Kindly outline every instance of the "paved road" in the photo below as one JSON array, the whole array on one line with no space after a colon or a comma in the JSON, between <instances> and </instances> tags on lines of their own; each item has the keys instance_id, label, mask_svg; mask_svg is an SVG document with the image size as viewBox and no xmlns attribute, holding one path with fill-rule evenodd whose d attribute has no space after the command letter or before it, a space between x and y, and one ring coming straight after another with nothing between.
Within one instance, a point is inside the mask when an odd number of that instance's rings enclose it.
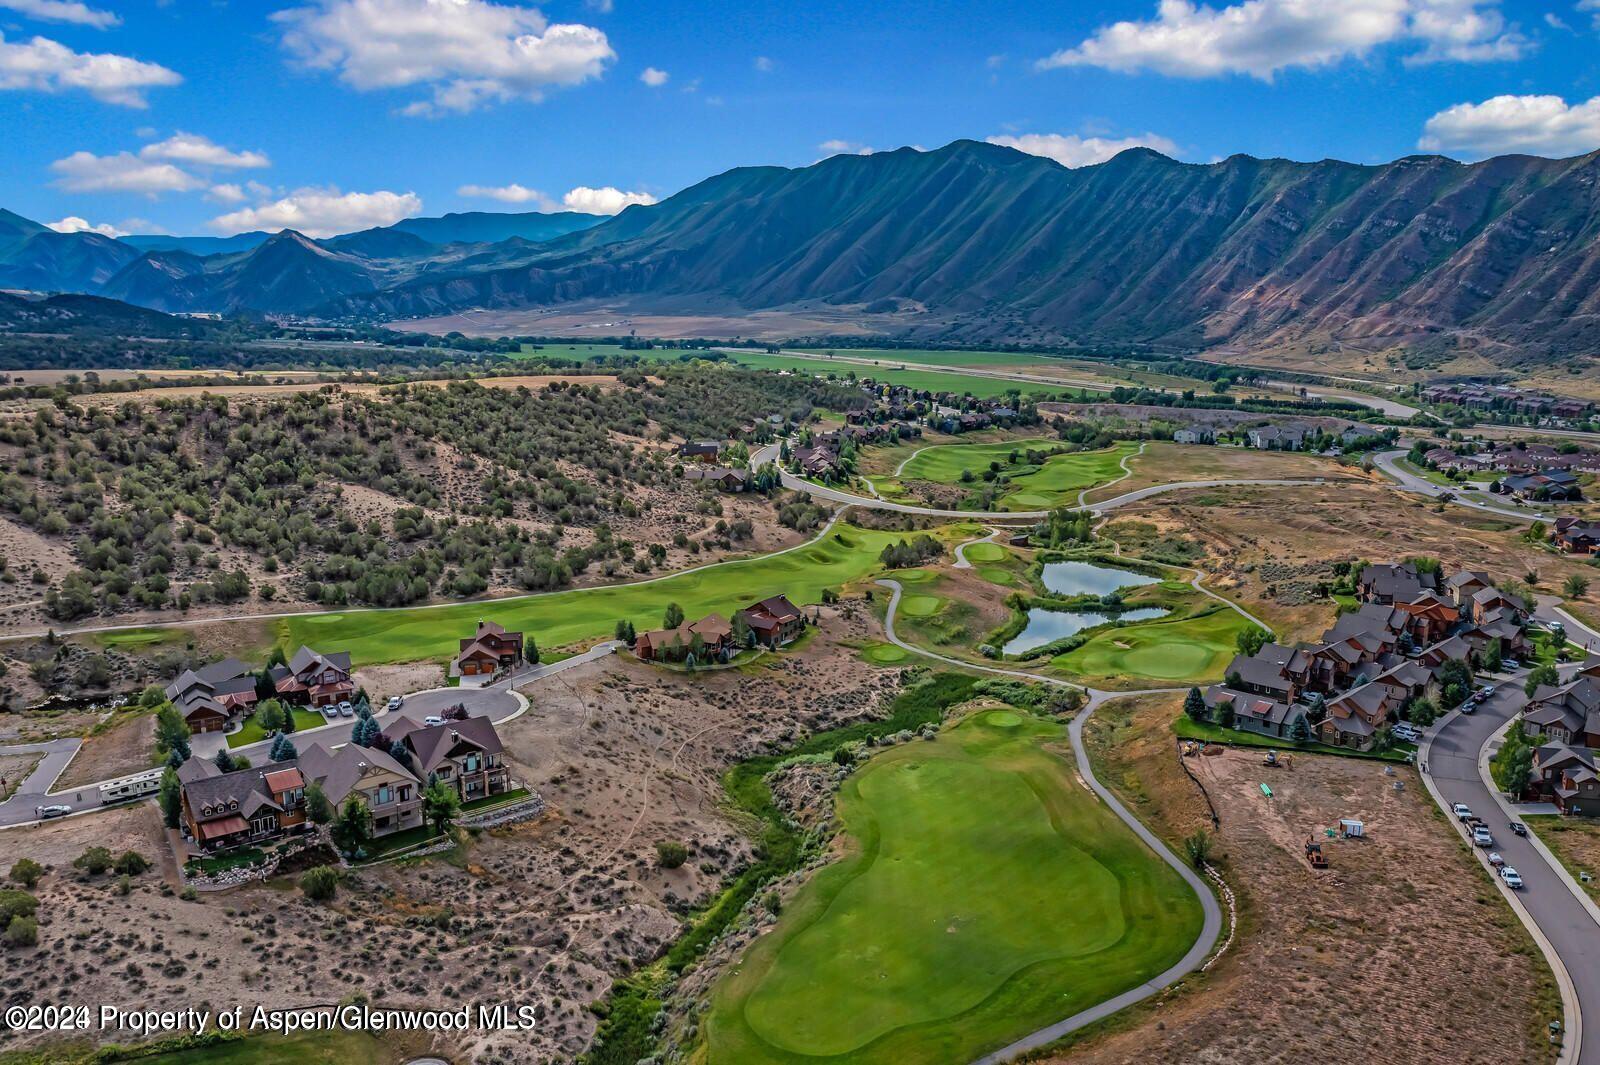
<instances>
[{"instance_id":1,"label":"paved road","mask_svg":"<svg viewBox=\"0 0 1600 1065\"><path fill-rule=\"evenodd\" d=\"M1068 729L1076 767L1083 780L1121 821L1189 884L1203 908L1203 925L1199 936L1183 958L1163 973L1112 998L1034 1032L979 1059L975 1065L1002 1065L1019 1055L1057 1041L1073 1031L1100 1020L1163 990L1203 964L1217 941L1222 928L1222 912L1211 889L1188 864L1180 859L1132 814L1097 779L1082 739L1082 729L1102 699L1136 696L1142 692L1103 692L1055 679L1017 671L976 665L948 658L900 640L895 629L895 617L903 591L899 582L887 579L876 582L892 591L885 619L885 634L892 643L908 652L961 668L1086 691L1091 694L1091 700L1073 719Z\"/></svg>"},{"instance_id":2,"label":"paved road","mask_svg":"<svg viewBox=\"0 0 1600 1065\"><path fill-rule=\"evenodd\" d=\"M1563 608L1561 598L1553 595L1538 595L1532 617L1547 624L1561 624L1565 630L1569 641L1582 646L1592 654L1600 654L1600 631L1590 626Z\"/></svg>"},{"instance_id":3,"label":"paved road","mask_svg":"<svg viewBox=\"0 0 1600 1065\"><path fill-rule=\"evenodd\" d=\"M1398 466L1397 460L1405 457L1407 452L1400 449L1379 453L1375 456L1375 463L1382 472L1398 483L1402 490L1437 498L1449 493L1457 504L1523 522L1542 521L1553 521L1552 515L1514 509L1475 497L1481 493L1487 495L1486 491L1473 492L1443 487Z\"/></svg>"},{"instance_id":4,"label":"paved road","mask_svg":"<svg viewBox=\"0 0 1600 1065\"><path fill-rule=\"evenodd\" d=\"M486 716L497 722L517 715L527 707L526 699L513 690L613 653L621 645L611 640L580 654L553 664L523 667L512 676L492 686L440 688L409 694L400 710L391 715L380 711L376 715L381 724L395 715L421 719L460 703L474 716ZM76 813L100 808L97 784L89 784L59 793L47 793L79 747L78 739L0 748L0 753L33 753L32 749L46 750L46 757L10 800L0 804L0 829L36 821L36 806L51 804L67 805ZM293 734L292 741L302 750L314 743L333 748L349 742L354 725L353 716ZM227 744L223 733L203 733L191 738L193 757L211 759ZM231 753L249 758L256 765L265 761L272 741L263 741L230 749Z\"/></svg>"},{"instance_id":5,"label":"paved road","mask_svg":"<svg viewBox=\"0 0 1600 1065\"><path fill-rule=\"evenodd\" d=\"M1488 823L1494 835L1494 850L1523 875L1526 887L1515 895L1531 920L1536 924L1565 971L1575 997L1578 1015L1566 1023L1578 1026L1578 1053L1575 1060L1585 1065L1600 1063L1600 926L1530 840L1516 836L1507 829L1509 818L1492 792L1485 785L1479 770L1480 754L1493 735L1527 704L1518 679L1501 685L1500 690L1471 715L1454 714L1438 726L1430 743L1418 755L1447 812L1452 803L1463 802Z\"/></svg>"}]
</instances>

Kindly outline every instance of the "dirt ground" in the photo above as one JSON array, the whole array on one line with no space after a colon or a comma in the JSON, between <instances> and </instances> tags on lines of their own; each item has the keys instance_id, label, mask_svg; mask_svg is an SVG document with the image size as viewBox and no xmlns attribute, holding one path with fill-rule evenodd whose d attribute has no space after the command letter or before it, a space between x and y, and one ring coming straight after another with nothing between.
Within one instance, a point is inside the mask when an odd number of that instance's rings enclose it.
<instances>
[{"instance_id":1,"label":"dirt ground","mask_svg":"<svg viewBox=\"0 0 1600 1065\"><path fill-rule=\"evenodd\" d=\"M1149 441L1144 454L1129 460L1128 465L1133 472L1127 479L1087 492L1086 502L1094 503L1145 487L1178 481L1194 480L1279 478L1286 479L1309 479L1313 478L1371 480L1381 475L1364 473L1357 467L1345 467L1328 458L1302 453L1213 446L1181 445L1163 441Z\"/></svg>"},{"instance_id":2,"label":"dirt ground","mask_svg":"<svg viewBox=\"0 0 1600 1065\"><path fill-rule=\"evenodd\" d=\"M58 789L72 788L132 774L151 767L154 755L155 731L155 715L147 713L124 718L102 729L91 729L84 738L83 745L62 774L57 785Z\"/></svg>"},{"instance_id":3,"label":"dirt ground","mask_svg":"<svg viewBox=\"0 0 1600 1065\"><path fill-rule=\"evenodd\" d=\"M766 655L746 667L686 676L618 657L579 667L527 688L531 711L500 728L517 781L542 793L551 809L540 821L479 834L457 858L370 867L354 873L331 905L310 904L288 883L253 886L187 903L162 890L155 874L139 878L131 896L120 897L105 878L90 883L60 872L89 844L138 849L152 858L166 850L155 806L147 804L5 833L5 850L54 867L38 891L42 904L40 946L25 957L8 955L3 999L11 1002L148 1002L286 1005L329 1001L332 980L343 994L359 989L381 1005L435 1003L442 987L464 1001L527 1003L541 1010L541 1026L534 1034L480 1033L438 1050L462 1061L569 1062L588 1045L596 1020L587 1007L606 993L613 978L653 957L679 933L680 916L750 858L749 842L724 808L720 777L731 762L882 707L899 673L867 666L851 645L877 629L862 601L823 610L823 630L797 651ZM675 871L658 868L654 846L665 839L687 843L690 859ZM0 1034L0 1051L17 1046L17 1036Z\"/></svg>"},{"instance_id":4,"label":"dirt ground","mask_svg":"<svg viewBox=\"0 0 1600 1065\"><path fill-rule=\"evenodd\" d=\"M1413 770L1339 757L1296 756L1292 769L1264 769L1258 754L1242 750L1187 759L1221 817L1214 851L1242 906L1241 934L1208 974L1046 1059L1053 1063L1382 1061L1390 1063L1545 1062L1552 1057L1539 1031L1560 1009L1552 978L1531 941L1429 799ZM1184 775L1167 725L1180 707L1171 697L1125 701L1102 708L1085 731L1102 778L1171 841L1209 824L1201 790ZM1363 820L1368 838L1361 841L1326 840L1321 831L1342 816ZM1313 872L1302 857L1308 832L1321 840L1332 867ZM1259 791L1264 779L1273 789L1271 800Z\"/></svg>"},{"instance_id":5,"label":"dirt ground","mask_svg":"<svg viewBox=\"0 0 1600 1065\"><path fill-rule=\"evenodd\" d=\"M0 754L0 801L4 801L14 792L19 784L31 773L41 759L39 755Z\"/></svg>"},{"instance_id":6,"label":"dirt ground","mask_svg":"<svg viewBox=\"0 0 1600 1065\"><path fill-rule=\"evenodd\" d=\"M391 697L444 686L446 679L444 666L436 661L362 667L354 671L353 678L358 688L364 688L374 704L382 704Z\"/></svg>"}]
</instances>

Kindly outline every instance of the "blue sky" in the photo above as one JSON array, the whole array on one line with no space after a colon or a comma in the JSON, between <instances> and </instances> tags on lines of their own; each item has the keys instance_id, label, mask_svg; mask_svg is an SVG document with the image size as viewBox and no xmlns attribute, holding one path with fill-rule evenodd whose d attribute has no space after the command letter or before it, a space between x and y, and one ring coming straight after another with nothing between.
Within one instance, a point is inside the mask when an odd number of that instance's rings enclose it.
<instances>
[{"instance_id":1,"label":"blue sky","mask_svg":"<svg viewBox=\"0 0 1600 1065\"><path fill-rule=\"evenodd\" d=\"M1207 162L1232 153L1379 162L1428 147L1468 160L1510 150L1568 156L1600 147L1600 0L1125 0L1096 3L967 2L645 3L640 0L567 0L534 6L484 0L132 0L0 0L0 205L45 222L129 231L212 233L290 225L320 234L453 210L617 209L631 201L662 197L730 167L755 164L803 166L831 153L995 137L1074 166L1095 161L1127 143L1148 143L1185 160Z\"/></svg>"}]
</instances>

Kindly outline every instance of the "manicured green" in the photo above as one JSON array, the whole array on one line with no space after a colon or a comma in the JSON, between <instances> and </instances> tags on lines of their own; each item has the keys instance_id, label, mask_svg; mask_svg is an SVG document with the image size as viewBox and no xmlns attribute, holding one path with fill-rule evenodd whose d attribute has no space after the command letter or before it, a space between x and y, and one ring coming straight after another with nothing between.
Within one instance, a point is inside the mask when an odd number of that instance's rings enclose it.
<instances>
[{"instance_id":1,"label":"manicured green","mask_svg":"<svg viewBox=\"0 0 1600 1065\"><path fill-rule=\"evenodd\" d=\"M1006 558L1008 553L1005 547L990 541L967 544L963 551L964 557L972 564L998 562Z\"/></svg>"},{"instance_id":2,"label":"manicured green","mask_svg":"<svg viewBox=\"0 0 1600 1065\"><path fill-rule=\"evenodd\" d=\"M931 741L917 741L883 752L845 782L838 796L839 817L854 844L847 858L820 871L786 907L776 928L756 941L717 989L706 1021L707 1065L757 1065L827 1060L912 1065L967 1061L1036 1028L1136 986L1178 961L1200 931L1201 908L1184 882L1075 781L1070 762L1057 752L1067 736L1064 725L1006 709L975 714Z\"/></svg>"},{"instance_id":3,"label":"manicured green","mask_svg":"<svg viewBox=\"0 0 1600 1065\"><path fill-rule=\"evenodd\" d=\"M862 656L869 662L876 665L897 665L904 662L910 657L908 652L896 645L887 643L875 642L864 645L862 649Z\"/></svg>"},{"instance_id":4,"label":"manicured green","mask_svg":"<svg viewBox=\"0 0 1600 1065\"><path fill-rule=\"evenodd\" d=\"M907 595L902 598L900 605L900 611L911 617L929 617L937 613L946 601L937 596L929 595Z\"/></svg>"},{"instance_id":5,"label":"manicured green","mask_svg":"<svg viewBox=\"0 0 1600 1065\"><path fill-rule=\"evenodd\" d=\"M1138 687L1151 680L1175 685L1219 680L1235 653L1237 633L1253 626L1237 612L1221 604L1211 604L1189 613L1096 631L1081 647L1051 659L1052 666L1077 677L1108 687Z\"/></svg>"},{"instance_id":6,"label":"manicured green","mask_svg":"<svg viewBox=\"0 0 1600 1065\"><path fill-rule=\"evenodd\" d=\"M899 474L902 480L926 480L946 484L960 484L961 473L966 470L979 477L992 461L1006 467L1011 451L1025 452L1028 448L1043 449L1061 445L1060 441L1050 438L1037 437L990 443L955 443L929 446L919 450L904 465ZM1082 454L1093 455L1102 452L1088 452Z\"/></svg>"},{"instance_id":7,"label":"manicured green","mask_svg":"<svg viewBox=\"0 0 1600 1065\"><path fill-rule=\"evenodd\" d=\"M666 604L676 601L690 619L715 611L728 615L752 602L782 592L799 606L820 603L822 590L859 580L878 569L882 548L905 537L904 533L864 530L840 524L824 537L787 552L717 565L653 580L430 608L338 612L281 619L278 626L281 645L291 650L303 643L326 651L349 650L356 665L446 658L458 650L460 637L472 633L481 618L533 636L541 648L556 648L584 640L610 636L618 619L629 618L639 631L659 627ZM972 526L956 526L948 534L970 539Z\"/></svg>"},{"instance_id":8,"label":"manicured green","mask_svg":"<svg viewBox=\"0 0 1600 1065\"><path fill-rule=\"evenodd\" d=\"M1011 352L910 349L893 349L800 348L796 350L822 354L830 352L841 358L874 360L891 367L901 364L970 368L1009 367L1045 371L1063 365L1063 360L1050 356Z\"/></svg>"},{"instance_id":9,"label":"manicured green","mask_svg":"<svg viewBox=\"0 0 1600 1065\"><path fill-rule=\"evenodd\" d=\"M229 749L263 741L268 738L253 714L243 722L239 730L226 736L226 742ZM322 727L330 722L322 713L297 707L292 710L296 733Z\"/></svg>"},{"instance_id":10,"label":"manicured green","mask_svg":"<svg viewBox=\"0 0 1600 1065\"><path fill-rule=\"evenodd\" d=\"M146 648L175 641L182 635L179 630L160 627L142 627L131 629L125 629L95 634L92 637L94 641L107 648Z\"/></svg>"}]
</instances>

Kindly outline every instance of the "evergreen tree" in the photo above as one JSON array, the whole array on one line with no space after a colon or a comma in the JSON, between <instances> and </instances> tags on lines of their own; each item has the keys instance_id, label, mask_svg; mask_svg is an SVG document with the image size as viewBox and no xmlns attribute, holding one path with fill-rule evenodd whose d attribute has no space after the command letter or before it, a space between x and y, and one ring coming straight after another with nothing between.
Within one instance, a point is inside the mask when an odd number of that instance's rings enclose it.
<instances>
[{"instance_id":1,"label":"evergreen tree","mask_svg":"<svg viewBox=\"0 0 1600 1065\"><path fill-rule=\"evenodd\" d=\"M296 759L298 751L286 733L279 732L273 741L269 751L269 757L271 761L278 762Z\"/></svg>"},{"instance_id":2,"label":"evergreen tree","mask_svg":"<svg viewBox=\"0 0 1600 1065\"><path fill-rule=\"evenodd\" d=\"M1232 729L1235 724L1236 717L1231 703L1225 701L1219 705L1216 717L1216 723L1223 728Z\"/></svg>"},{"instance_id":3,"label":"evergreen tree","mask_svg":"<svg viewBox=\"0 0 1600 1065\"><path fill-rule=\"evenodd\" d=\"M162 811L164 823L168 828L178 828L181 811L181 783L174 769L168 768L163 772L160 785L159 802Z\"/></svg>"},{"instance_id":4,"label":"evergreen tree","mask_svg":"<svg viewBox=\"0 0 1600 1065\"><path fill-rule=\"evenodd\" d=\"M1304 715L1296 717L1290 731L1290 737L1296 744L1304 744L1311 740L1311 731Z\"/></svg>"},{"instance_id":5,"label":"evergreen tree","mask_svg":"<svg viewBox=\"0 0 1600 1065\"><path fill-rule=\"evenodd\" d=\"M532 665L537 665L541 662L540 653L535 640L532 636L526 636L524 643L524 657L527 662Z\"/></svg>"},{"instance_id":6,"label":"evergreen tree","mask_svg":"<svg viewBox=\"0 0 1600 1065\"><path fill-rule=\"evenodd\" d=\"M214 763L220 772L226 773L232 771L236 768L232 756L226 748L221 748L217 753L214 759Z\"/></svg>"},{"instance_id":7,"label":"evergreen tree","mask_svg":"<svg viewBox=\"0 0 1600 1065\"><path fill-rule=\"evenodd\" d=\"M675 602L670 602L665 609L663 627L667 629L674 629L683 624L685 619L684 610Z\"/></svg>"},{"instance_id":8,"label":"evergreen tree","mask_svg":"<svg viewBox=\"0 0 1600 1065\"><path fill-rule=\"evenodd\" d=\"M1186 714L1193 722L1204 722L1208 716L1208 711L1203 695L1198 687L1191 687L1185 698L1183 708Z\"/></svg>"}]
</instances>

